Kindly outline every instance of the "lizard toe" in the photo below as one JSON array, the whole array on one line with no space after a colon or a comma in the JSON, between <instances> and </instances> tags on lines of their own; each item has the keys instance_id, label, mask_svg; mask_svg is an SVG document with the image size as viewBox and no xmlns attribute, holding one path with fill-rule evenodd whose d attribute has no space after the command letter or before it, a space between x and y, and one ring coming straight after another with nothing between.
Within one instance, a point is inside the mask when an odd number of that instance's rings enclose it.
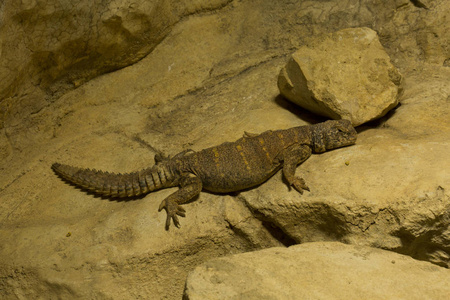
<instances>
[{"instance_id":1,"label":"lizard toe","mask_svg":"<svg viewBox=\"0 0 450 300\"><path fill-rule=\"evenodd\" d=\"M172 220L175 226L179 228L181 227L178 217L178 216L185 217L185 209L173 201L169 199L164 199L161 203L158 211L165 209L167 213L166 223L165 226L166 230L168 230L170 226L171 220Z\"/></svg>"},{"instance_id":2,"label":"lizard toe","mask_svg":"<svg viewBox=\"0 0 450 300\"><path fill-rule=\"evenodd\" d=\"M309 191L310 191L309 187L306 184L303 178L296 177L292 183L292 186L302 195L304 190Z\"/></svg>"}]
</instances>

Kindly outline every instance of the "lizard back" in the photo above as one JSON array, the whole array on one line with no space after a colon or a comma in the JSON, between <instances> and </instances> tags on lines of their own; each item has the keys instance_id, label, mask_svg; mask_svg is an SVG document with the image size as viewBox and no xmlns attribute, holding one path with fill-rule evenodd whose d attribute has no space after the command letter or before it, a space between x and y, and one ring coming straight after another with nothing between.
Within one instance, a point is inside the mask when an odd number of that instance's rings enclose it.
<instances>
[{"instance_id":1,"label":"lizard back","mask_svg":"<svg viewBox=\"0 0 450 300\"><path fill-rule=\"evenodd\" d=\"M205 190L214 192L225 193L249 188L262 183L268 179L282 167L282 159L281 155L282 151L294 143L309 144L311 140L309 126L302 126L283 130L271 131L267 131L259 135L251 137L245 136L234 142L229 142L213 147L202 150L185 157L188 171L193 173L201 179Z\"/></svg>"}]
</instances>

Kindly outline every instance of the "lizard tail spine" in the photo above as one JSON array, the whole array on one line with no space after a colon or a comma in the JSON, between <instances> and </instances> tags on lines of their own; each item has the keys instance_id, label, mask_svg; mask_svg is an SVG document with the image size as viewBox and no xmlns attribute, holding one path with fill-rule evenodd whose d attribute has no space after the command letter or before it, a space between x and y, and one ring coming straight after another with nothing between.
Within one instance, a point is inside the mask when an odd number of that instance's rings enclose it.
<instances>
[{"instance_id":1,"label":"lizard tail spine","mask_svg":"<svg viewBox=\"0 0 450 300\"><path fill-rule=\"evenodd\" d=\"M164 188L175 186L176 184L174 175L170 168L163 164L159 164L149 168L136 172L122 174L118 174L91 169L84 169L58 163L54 163L51 168L61 177L77 186L103 196L123 198L137 196Z\"/></svg>"}]
</instances>

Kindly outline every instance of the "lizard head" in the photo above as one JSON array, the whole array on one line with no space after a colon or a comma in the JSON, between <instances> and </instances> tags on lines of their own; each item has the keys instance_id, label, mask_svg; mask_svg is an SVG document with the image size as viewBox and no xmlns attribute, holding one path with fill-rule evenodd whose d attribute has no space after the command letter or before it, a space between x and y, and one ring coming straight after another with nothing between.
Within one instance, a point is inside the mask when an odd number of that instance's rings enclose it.
<instances>
[{"instance_id":1,"label":"lizard head","mask_svg":"<svg viewBox=\"0 0 450 300\"><path fill-rule=\"evenodd\" d=\"M313 151L316 153L320 153L329 150L337 148L351 145L355 144L357 137L357 133L351 124L351 122L347 120L330 120L325 122L313 125L312 130Z\"/></svg>"}]
</instances>

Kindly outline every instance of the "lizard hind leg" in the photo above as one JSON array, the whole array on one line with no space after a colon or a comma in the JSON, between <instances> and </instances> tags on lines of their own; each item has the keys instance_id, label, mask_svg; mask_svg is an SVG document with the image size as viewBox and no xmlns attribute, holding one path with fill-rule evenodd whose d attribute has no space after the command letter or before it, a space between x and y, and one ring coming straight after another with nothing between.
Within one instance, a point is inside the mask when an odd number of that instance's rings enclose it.
<instances>
[{"instance_id":1,"label":"lizard hind leg","mask_svg":"<svg viewBox=\"0 0 450 300\"><path fill-rule=\"evenodd\" d=\"M186 176L181 179L180 189L163 200L160 205L158 211L165 209L167 213L167 217L165 227L168 231L172 219L175 226L180 228L180 224L177 216L185 217L185 209L180 205L187 202L194 198L195 196L199 195L202 189L202 183L199 177L194 177Z\"/></svg>"},{"instance_id":2,"label":"lizard hind leg","mask_svg":"<svg viewBox=\"0 0 450 300\"><path fill-rule=\"evenodd\" d=\"M195 151L191 149L187 149L179 153L172 157L169 155L165 155L163 152L159 151L159 152L155 154L154 158L155 164L158 164L165 161L170 160L178 159L184 156L189 153L195 152Z\"/></svg>"},{"instance_id":3,"label":"lizard hind leg","mask_svg":"<svg viewBox=\"0 0 450 300\"><path fill-rule=\"evenodd\" d=\"M244 132L243 137L246 138L250 138L258 136L259 134L252 133L245 131Z\"/></svg>"}]
</instances>

